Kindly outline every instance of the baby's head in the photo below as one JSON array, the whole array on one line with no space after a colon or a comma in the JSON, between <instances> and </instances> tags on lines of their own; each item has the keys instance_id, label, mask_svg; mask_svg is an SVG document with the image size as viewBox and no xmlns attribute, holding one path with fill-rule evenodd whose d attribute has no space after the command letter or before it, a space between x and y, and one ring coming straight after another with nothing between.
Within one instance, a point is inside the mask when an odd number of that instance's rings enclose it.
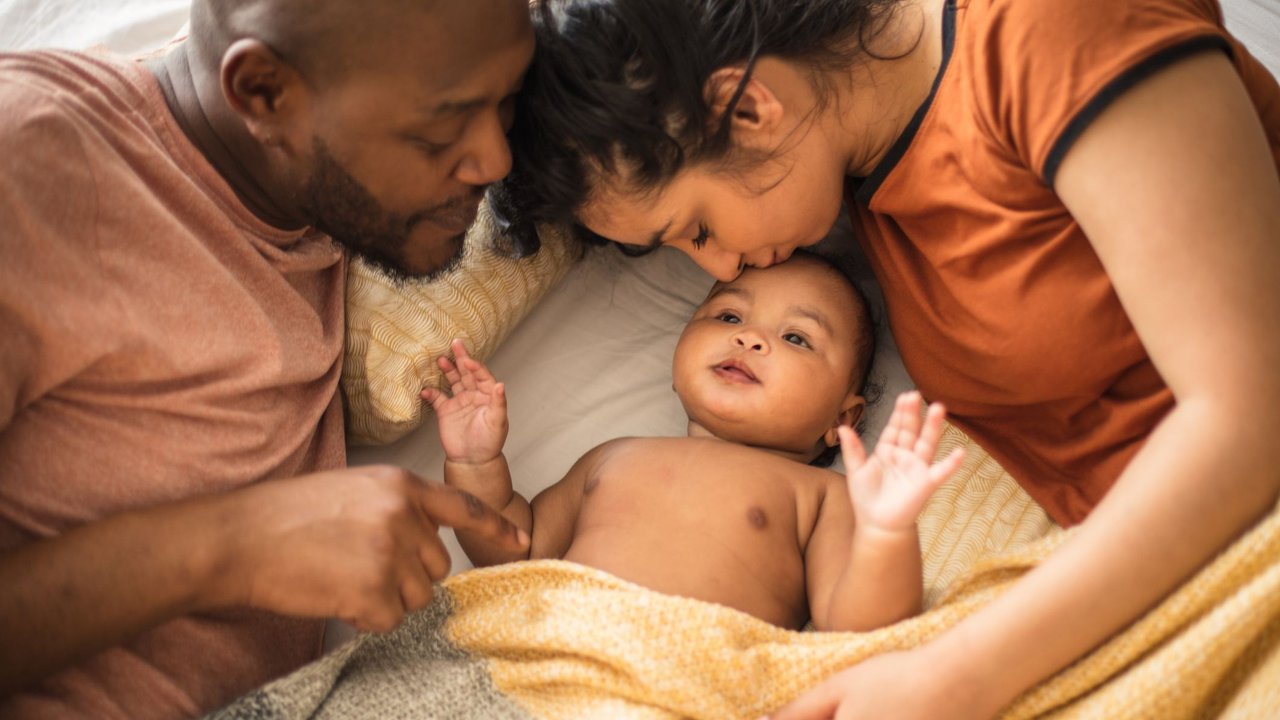
<instances>
[{"instance_id":1,"label":"baby's head","mask_svg":"<svg viewBox=\"0 0 1280 720\"><path fill-rule=\"evenodd\" d=\"M708 434L729 441L778 451L806 463L838 444L836 427L857 422L866 403L860 394L873 353L874 333L866 302L847 276L825 260L807 253L797 253L786 262L763 269L748 268L734 281L716 284L690 320L678 342L673 359L674 387L690 420L690 435Z\"/></svg>"}]
</instances>

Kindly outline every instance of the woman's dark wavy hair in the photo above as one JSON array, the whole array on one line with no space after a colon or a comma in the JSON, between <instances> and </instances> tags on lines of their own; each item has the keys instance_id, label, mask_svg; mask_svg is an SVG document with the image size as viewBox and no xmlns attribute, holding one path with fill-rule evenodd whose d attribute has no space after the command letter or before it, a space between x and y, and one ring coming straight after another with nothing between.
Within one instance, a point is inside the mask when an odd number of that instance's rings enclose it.
<instances>
[{"instance_id":1,"label":"woman's dark wavy hair","mask_svg":"<svg viewBox=\"0 0 1280 720\"><path fill-rule=\"evenodd\" d=\"M538 46L518 100L511 140L513 159L512 175L491 189L491 204L510 229L515 245L527 253L538 248L533 223L573 224L601 170L611 175L625 169L632 192L659 190L687 165L709 163L729 167L735 159L730 133L732 113L759 57L770 56L809 63L820 98L829 97L821 73L854 63L866 41L880 31L899 0L534 0L531 10ZM719 122L714 124L704 89L715 69L744 64L746 74Z\"/></svg>"}]
</instances>

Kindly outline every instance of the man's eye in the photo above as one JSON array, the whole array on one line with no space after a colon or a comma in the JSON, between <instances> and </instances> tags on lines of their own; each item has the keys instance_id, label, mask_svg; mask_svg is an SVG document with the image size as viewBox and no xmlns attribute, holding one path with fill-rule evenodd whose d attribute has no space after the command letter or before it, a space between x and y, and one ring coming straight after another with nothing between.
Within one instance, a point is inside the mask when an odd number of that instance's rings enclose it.
<instances>
[{"instance_id":1,"label":"man's eye","mask_svg":"<svg viewBox=\"0 0 1280 720\"><path fill-rule=\"evenodd\" d=\"M414 138L413 141L415 145L429 156L437 156L443 153L449 149L452 143L439 143L430 141L423 138Z\"/></svg>"},{"instance_id":2,"label":"man's eye","mask_svg":"<svg viewBox=\"0 0 1280 720\"><path fill-rule=\"evenodd\" d=\"M811 347L806 338L799 334L795 333L787 333L782 336L785 342L806 348Z\"/></svg>"},{"instance_id":3,"label":"man's eye","mask_svg":"<svg viewBox=\"0 0 1280 720\"><path fill-rule=\"evenodd\" d=\"M437 156L449 150L458 140L454 129L446 128L437 128L428 132L421 132L405 133L404 139L428 156Z\"/></svg>"},{"instance_id":4,"label":"man's eye","mask_svg":"<svg viewBox=\"0 0 1280 720\"><path fill-rule=\"evenodd\" d=\"M740 324L741 322L740 318L735 314L730 312L722 312L716 316L716 319L729 324Z\"/></svg>"}]
</instances>

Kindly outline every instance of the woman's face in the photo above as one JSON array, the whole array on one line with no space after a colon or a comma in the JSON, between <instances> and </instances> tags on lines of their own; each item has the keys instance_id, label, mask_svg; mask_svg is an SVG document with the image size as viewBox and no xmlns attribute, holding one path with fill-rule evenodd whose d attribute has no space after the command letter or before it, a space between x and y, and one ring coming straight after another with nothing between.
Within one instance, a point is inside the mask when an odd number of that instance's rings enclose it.
<instances>
[{"instance_id":1,"label":"woman's face","mask_svg":"<svg viewBox=\"0 0 1280 720\"><path fill-rule=\"evenodd\" d=\"M661 193L641 196L613 190L620 183L606 183L581 212L578 219L592 232L621 244L643 247L673 246L688 254L696 263L721 282L734 279L743 267L767 267L787 259L797 248L816 244L828 234L841 208L844 172L841 164L801 142L784 157L772 159L743 174L733 175L694 167L681 172Z\"/></svg>"}]
</instances>

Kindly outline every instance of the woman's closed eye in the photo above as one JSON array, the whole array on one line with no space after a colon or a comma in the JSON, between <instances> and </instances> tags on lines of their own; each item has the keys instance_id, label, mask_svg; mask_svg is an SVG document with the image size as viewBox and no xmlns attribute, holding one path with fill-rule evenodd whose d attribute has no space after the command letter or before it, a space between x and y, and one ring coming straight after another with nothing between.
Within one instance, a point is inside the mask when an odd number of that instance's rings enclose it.
<instances>
[{"instance_id":1,"label":"woman's closed eye","mask_svg":"<svg viewBox=\"0 0 1280 720\"><path fill-rule=\"evenodd\" d=\"M698 235L693 238L691 242L692 246L696 249L700 249L705 246L710 236L709 229L705 224L700 223L698 227Z\"/></svg>"}]
</instances>

